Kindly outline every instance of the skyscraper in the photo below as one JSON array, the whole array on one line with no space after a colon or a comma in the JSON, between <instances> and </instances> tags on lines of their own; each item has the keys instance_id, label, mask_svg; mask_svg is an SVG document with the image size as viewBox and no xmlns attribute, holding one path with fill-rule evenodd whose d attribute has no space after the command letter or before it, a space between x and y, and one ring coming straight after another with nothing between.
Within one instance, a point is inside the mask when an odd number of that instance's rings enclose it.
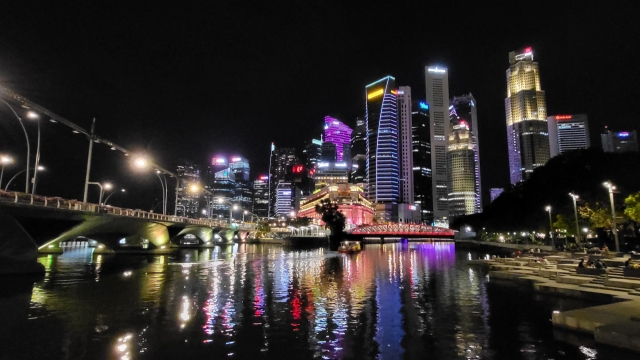
<instances>
[{"instance_id":1,"label":"skyscraper","mask_svg":"<svg viewBox=\"0 0 640 360\"><path fill-rule=\"evenodd\" d=\"M324 143L331 143L335 144L336 152L336 160L340 162L345 161L351 162L350 147L351 135L353 131L352 129L337 119L327 116L325 117L324 136Z\"/></svg>"},{"instance_id":2,"label":"skyscraper","mask_svg":"<svg viewBox=\"0 0 640 360\"><path fill-rule=\"evenodd\" d=\"M547 112L545 98L545 92L541 89L538 63L533 61L532 49L528 46L522 54L509 53L510 68L506 71L507 87L507 96L505 104L508 144L510 176L511 183L515 184L527 179L536 167L543 166L550 158L548 127L546 121Z\"/></svg>"},{"instance_id":3,"label":"skyscraper","mask_svg":"<svg viewBox=\"0 0 640 360\"><path fill-rule=\"evenodd\" d=\"M397 204L400 198L399 183L398 138L397 103L395 84L395 78L387 76L366 86L365 91L366 109L367 145L367 167L366 190L369 201L380 204Z\"/></svg>"},{"instance_id":4,"label":"skyscraper","mask_svg":"<svg viewBox=\"0 0 640 360\"><path fill-rule=\"evenodd\" d=\"M190 187L194 185L198 186L201 181L201 171L199 166L190 161L184 160L180 160L180 164L177 168L177 172L179 179L177 213L178 216L183 216L193 218L198 218L202 216L200 210L201 206L204 206L204 199L201 195L201 192L194 192L190 191Z\"/></svg>"},{"instance_id":5,"label":"skyscraper","mask_svg":"<svg viewBox=\"0 0 640 360\"><path fill-rule=\"evenodd\" d=\"M584 114L578 114L574 115L559 115L547 117L547 121L550 147L550 156L554 157L567 151L581 149L587 149L590 145L589 132L587 116Z\"/></svg>"},{"instance_id":6,"label":"skyscraper","mask_svg":"<svg viewBox=\"0 0 640 360\"><path fill-rule=\"evenodd\" d=\"M412 120L413 156L413 169L414 195L415 203L421 207L421 218L422 222L432 222L433 214L433 198L432 187L430 131L429 112L429 106L426 102L414 100L413 103Z\"/></svg>"},{"instance_id":7,"label":"skyscraper","mask_svg":"<svg viewBox=\"0 0 640 360\"><path fill-rule=\"evenodd\" d=\"M473 211L467 214L482 212L482 196L480 170L479 137L477 118L476 101L472 94L471 93L461 96L456 96L451 100L450 119L452 126L458 124L463 120L468 130L468 135L470 144L474 154L474 159L473 166L464 170L474 172L474 177L475 181L474 188L475 207ZM462 135L463 130L460 128L460 135ZM459 142L456 146L459 147ZM452 213L450 216L454 216Z\"/></svg>"},{"instance_id":8,"label":"skyscraper","mask_svg":"<svg viewBox=\"0 0 640 360\"><path fill-rule=\"evenodd\" d=\"M458 216L472 214L477 212L476 180L474 143L469 125L463 120L459 120L453 127L449 135L449 142L447 154L448 179L447 183L448 197L448 211L451 218Z\"/></svg>"},{"instance_id":9,"label":"skyscraper","mask_svg":"<svg viewBox=\"0 0 640 360\"><path fill-rule=\"evenodd\" d=\"M367 154L366 120L358 119L357 118L355 130L352 134L351 145L352 166L351 181L353 183L365 183L366 174Z\"/></svg>"},{"instance_id":10,"label":"skyscraper","mask_svg":"<svg viewBox=\"0 0 640 360\"><path fill-rule=\"evenodd\" d=\"M259 217L267 217L268 215L269 200L268 187L268 182L269 178L267 175L263 175L254 181L253 186L253 202L252 213Z\"/></svg>"},{"instance_id":11,"label":"skyscraper","mask_svg":"<svg viewBox=\"0 0 640 360\"><path fill-rule=\"evenodd\" d=\"M313 139L309 142L305 143L305 146L303 150L303 153L306 159L305 164L307 169L311 169L315 168L316 164L321 160L321 149L323 144L322 140L317 139Z\"/></svg>"},{"instance_id":12,"label":"skyscraper","mask_svg":"<svg viewBox=\"0 0 640 360\"><path fill-rule=\"evenodd\" d=\"M234 204L240 205L241 210L251 211L252 207L252 190L250 182L250 168L248 160L246 158L239 156L232 156L229 162L229 168L232 173L233 171L236 187L235 191Z\"/></svg>"},{"instance_id":13,"label":"skyscraper","mask_svg":"<svg viewBox=\"0 0 640 360\"><path fill-rule=\"evenodd\" d=\"M271 201L270 208L271 209L270 214L275 214L276 191L279 181L285 181L287 176L287 170L292 168L291 166L299 162L298 157L296 156L294 148L280 148L273 150L270 174L271 174L270 185L271 192L270 197Z\"/></svg>"},{"instance_id":14,"label":"skyscraper","mask_svg":"<svg viewBox=\"0 0 640 360\"><path fill-rule=\"evenodd\" d=\"M605 128L605 133L601 135L602 145L604 152L613 152L618 153L627 152L631 151L638 152L638 144L637 133L635 130L630 132L612 132Z\"/></svg>"},{"instance_id":15,"label":"skyscraper","mask_svg":"<svg viewBox=\"0 0 640 360\"><path fill-rule=\"evenodd\" d=\"M397 90L399 122L400 126L399 133L399 141L400 179L400 202L407 204L414 204L413 164L413 150L412 127L412 111L411 88L408 86L402 86Z\"/></svg>"},{"instance_id":16,"label":"skyscraper","mask_svg":"<svg viewBox=\"0 0 640 360\"><path fill-rule=\"evenodd\" d=\"M425 69L425 74L427 101L429 108L431 144L432 183L434 226L448 227L448 216L447 163L447 157L446 153L448 144L450 126L449 121L449 99L448 76L447 68L436 66L427 66Z\"/></svg>"}]
</instances>

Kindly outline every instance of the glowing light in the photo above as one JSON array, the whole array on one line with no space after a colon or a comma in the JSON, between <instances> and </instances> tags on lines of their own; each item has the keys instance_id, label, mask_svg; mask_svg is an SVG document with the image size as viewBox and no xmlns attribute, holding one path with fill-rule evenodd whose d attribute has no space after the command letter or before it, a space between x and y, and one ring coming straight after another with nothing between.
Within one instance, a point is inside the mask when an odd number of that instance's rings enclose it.
<instances>
[{"instance_id":1,"label":"glowing light","mask_svg":"<svg viewBox=\"0 0 640 360\"><path fill-rule=\"evenodd\" d=\"M232 160L232 162L238 162L242 160L240 157L233 157Z\"/></svg>"},{"instance_id":2,"label":"glowing light","mask_svg":"<svg viewBox=\"0 0 640 360\"><path fill-rule=\"evenodd\" d=\"M446 69L440 69L437 67L433 68L428 68L427 70L428 72L444 74L446 71Z\"/></svg>"},{"instance_id":3,"label":"glowing light","mask_svg":"<svg viewBox=\"0 0 640 360\"><path fill-rule=\"evenodd\" d=\"M135 166L139 168L143 168L147 166L147 160L143 158L139 158L135 160Z\"/></svg>"},{"instance_id":4,"label":"glowing light","mask_svg":"<svg viewBox=\"0 0 640 360\"><path fill-rule=\"evenodd\" d=\"M223 158L214 158L213 162L214 166L216 164L225 164L226 162L227 161Z\"/></svg>"},{"instance_id":5,"label":"glowing light","mask_svg":"<svg viewBox=\"0 0 640 360\"><path fill-rule=\"evenodd\" d=\"M565 120L572 119L572 115L557 115L559 116L555 116L555 120Z\"/></svg>"},{"instance_id":6,"label":"glowing light","mask_svg":"<svg viewBox=\"0 0 640 360\"><path fill-rule=\"evenodd\" d=\"M295 174L299 174L303 172L304 170L304 165L303 165L297 164L299 165L294 165L292 168L292 172Z\"/></svg>"},{"instance_id":7,"label":"glowing light","mask_svg":"<svg viewBox=\"0 0 640 360\"><path fill-rule=\"evenodd\" d=\"M379 96L383 94L384 92L384 90L382 89L381 89L371 92L367 95L367 99L371 99Z\"/></svg>"},{"instance_id":8,"label":"glowing light","mask_svg":"<svg viewBox=\"0 0 640 360\"><path fill-rule=\"evenodd\" d=\"M260 176L260 180L267 180L270 178L267 176Z\"/></svg>"},{"instance_id":9,"label":"glowing light","mask_svg":"<svg viewBox=\"0 0 640 360\"><path fill-rule=\"evenodd\" d=\"M395 95L399 94L398 93L398 91L396 90L391 90L391 93Z\"/></svg>"},{"instance_id":10,"label":"glowing light","mask_svg":"<svg viewBox=\"0 0 640 360\"><path fill-rule=\"evenodd\" d=\"M428 110L429 109L429 105L425 102L420 101L419 104L419 108L424 110Z\"/></svg>"},{"instance_id":11,"label":"glowing light","mask_svg":"<svg viewBox=\"0 0 640 360\"><path fill-rule=\"evenodd\" d=\"M526 55L527 54L528 54L532 52L532 48L531 47L527 47L527 49L526 47L524 51Z\"/></svg>"},{"instance_id":12,"label":"glowing light","mask_svg":"<svg viewBox=\"0 0 640 360\"><path fill-rule=\"evenodd\" d=\"M629 133L627 132L620 132L616 135L618 135L618 137L628 137L629 135Z\"/></svg>"}]
</instances>

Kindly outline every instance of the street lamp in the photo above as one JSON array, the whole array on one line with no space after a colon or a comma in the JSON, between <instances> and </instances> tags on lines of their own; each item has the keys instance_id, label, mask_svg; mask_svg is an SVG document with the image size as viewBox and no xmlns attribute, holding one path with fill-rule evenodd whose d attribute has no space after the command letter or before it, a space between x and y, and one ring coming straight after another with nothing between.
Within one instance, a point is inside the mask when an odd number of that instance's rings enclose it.
<instances>
[{"instance_id":1,"label":"street lamp","mask_svg":"<svg viewBox=\"0 0 640 360\"><path fill-rule=\"evenodd\" d=\"M2 183L4 170L5 165L9 164L13 162L13 159L10 157L6 155L0 155L0 162L1 166L0 177L0 190L2 187L1 188Z\"/></svg>"},{"instance_id":2,"label":"street lamp","mask_svg":"<svg viewBox=\"0 0 640 360\"><path fill-rule=\"evenodd\" d=\"M28 118L37 121L37 143L35 163L35 168L37 169L39 165L40 157L40 142L41 136L39 116L34 111L30 111L26 114ZM32 182L33 183L31 191L32 194L35 194L37 183L37 171L34 171Z\"/></svg>"},{"instance_id":3,"label":"street lamp","mask_svg":"<svg viewBox=\"0 0 640 360\"><path fill-rule=\"evenodd\" d=\"M552 245L553 243L553 233L552 218L551 209L551 205L549 205L545 207L545 209L548 213L549 214L550 232L550 237L552 241Z\"/></svg>"},{"instance_id":4,"label":"street lamp","mask_svg":"<svg viewBox=\"0 0 640 360\"><path fill-rule=\"evenodd\" d=\"M244 224L245 220L245 215L249 214L248 213L248 211L246 210L244 210L243 213L242 221Z\"/></svg>"},{"instance_id":5,"label":"street lamp","mask_svg":"<svg viewBox=\"0 0 640 360\"><path fill-rule=\"evenodd\" d=\"M163 182L163 177L160 176L161 174L164 175L164 172L156 169L155 173L159 180L161 184L162 196L162 213L166 216L167 196L168 190L167 188L166 177ZM141 169L145 169L150 166L150 161L146 157L142 156L138 156L134 158L133 163L134 167Z\"/></svg>"},{"instance_id":6,"label":"street lamp","mask_svg":"<svg viewBox=\"0 0 640 360\"><path fill-rule=\"evenodd\" d=\"M104 205L108 204L107 203L107 202L112 195L116 193L117 192L114 192L110 193L104 201ZM122 194L123 193L127 191L125 189L121 189Z\"/></svg>"},{"instance_id":7,"label":"street lamp","mask_svg":"<svg viewBox=\"0 0 640 360\"><path fill-rule=\"evenodd\" d=\"M12 181L19 175L29 170L27 169L24 169L17 173L10 179L5 187L5 191L8 191L8 188ZM45 169L45 167L40 165L39 167L38 165L37 171L44 171ZM35 170L32 168L28 169L30 170Z\"/></svg>"},{"instance_id":8,"label":"street lamp","mask_svg":"<svg viewBox=\"0 0 640 360\"><path fill-rule=\"evenodd\" d=\"M236 205L232 205L234 206L230 206L230 215L229 224L231 224L233 219L232 215L232 211L234 210L238 210L238 206Z\"/></svg>"},{"instance_id":9,"label":"street lamp","mask_svg":"<svg viewBox=\"0 0 640 360\"><path fill-rule=\"evenodd\" d=\"M616 252L620 252L619 238L618 235L616 223L615 212L614 201L614 197L613 195L616 188L614 185L609 182L604 182L604 186L608 188L610 200L611 207L612 225L612 231L614 235L615 242L616 248Z\"/></svg>"},{"instance_id":10,"label":"street lamp","mask_svg":"<svg viewBox=\"0 0 640 360\"><path fill-rule=\"evenodd\" d=\"M99 199L98 205L101 206L102 204L102 200L105 188L106 190L110 190L112 187L113 186L109 183L105 183L104 185L98 182L88 182L88 184L91 184L99 186L100 190Z\"/></svg>"},{"instance_id":11,"label":"street lamp","mask_svg":"<svg viewBox=\"0 0 640 360\"><path fill-rule=\"evenodd\" d=\"M577 208L576 199L580 198L579 197L578 195L571 193L569 193L569 196L571 196L573 201L574 212L576 225L576 241L577 245L579 242L578 237L579 239L579 232L578 221Z\"/></svg>"},{"instance_id":12,"label":"street lamp","mask_svg":"<svg viewBox=\"0 0 640 360\"><path fill-rule=\"evenodd\" d=\"M5 100L0 98L10 109L13 113L19 122L23 130L25 136L27 148L26 165L26 167L24 171L26 171L25 193L29 194L29 180L30 176L29 172L30 168L29 169L30 163L29 165L30 159L30 144L28 135L25 127L20 117L12 107Z\"/></svg>"}]
</instances>

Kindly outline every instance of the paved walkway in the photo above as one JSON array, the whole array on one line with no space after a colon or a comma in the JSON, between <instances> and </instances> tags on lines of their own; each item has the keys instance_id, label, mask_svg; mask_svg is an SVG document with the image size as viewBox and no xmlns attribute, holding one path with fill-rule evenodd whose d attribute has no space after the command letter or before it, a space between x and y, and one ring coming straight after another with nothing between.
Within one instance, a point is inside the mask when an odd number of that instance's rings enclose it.
<instances>
[{"instance_id":1,"label":"paved walkway","mask_svg":"<svg viewBox=\"0 0 640 360\"><path fill-rule=\"evenodd\" d=\"M563 312L554 311L552 318L554 326L593 334L596 342L640 352L640 278L624 276L622 266L628 257L602 259L609 266L607 270L578 268L579 257L589 255L579 254L563 253L546 257L547 262L541 262L531 254L525 254L520 258L497 258L489 260L470 260L470 264L488 267L490 278L515 282L525 284L538 292L578 298L610 304Z\"/></svg>"}]
</instances>

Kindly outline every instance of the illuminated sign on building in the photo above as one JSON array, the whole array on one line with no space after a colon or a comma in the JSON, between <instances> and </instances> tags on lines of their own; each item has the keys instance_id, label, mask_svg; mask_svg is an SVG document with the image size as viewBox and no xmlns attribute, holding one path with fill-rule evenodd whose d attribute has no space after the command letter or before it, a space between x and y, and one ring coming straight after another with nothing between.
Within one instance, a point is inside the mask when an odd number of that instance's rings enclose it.
<instances>
[{"instance_id":1,"label":"illuminated sign on building","mask_svg":"<svg viewBox=\"0 0 640 360\"><path fill-rule=\"evenodd\" d=\"M621 132L617 134L619 138L620 137L629 137L629 133L627 132Z\"/></svg>"},{"instance_id":2,"label":"illuminated sign on building","mask_svg":"<svg viewBox=\"0 0 640 360\"><path fill-rule=\"evenodd\" d=\"M425 102L420 101L419 104L419 108L425 110L429 110L429 105Z\"/></svg>"},{"instance_id":3,"label":"illuminated sign on building","mask_svg":"<svg viewBox=\"0 0 640 360\"><path fill-rule=\"evenodd\" d=\"M428 72L444 74L447 71L444 69L440 69L437 67L433 68L428 68Z\"/></svg>"},{"instance_id":4,"label":"illuminated sign on building","mask_svg":"<svg viewBox=\"0 0 640 360\"><path fill-rule=\"evenodd\" d=\"M295 174L299 174L303 172L305 168L304 165L299 164L297 165L293 165L292 168L292 172Z\"/></svg>"},{"instance_id":5,"label":"illuminated sign on building","mask_svg":"<svg viewBox=\"0 0 640 360\"><path fill-rule=\"evenodd\" d=\"M322 145L322 141L321 140L313 139L312 138L312 143L316 145Z\"/></svg>"},{"instance_id":6,"label":"illuminated sign on building","mask_svg":"<svg viewBox=\"0 0 640 360\"><path fill-rule=\"evenodd\" d=\"M379 96L383 94L384 92L384 90L382 89L380 89L369 93L367 96L368 99L371 99Z\"/></svg>"},{"instance_id":7,"label":"illuminated sign on building","mask_svg":"<svg viewBox=\"0 0 640 360\"><path fill-rule=\"evenodd\" d=\"M525 53L526 54L530 53L532 52L532 48L531 47L527 47L527 49L526 47L524 51Z\"/></svg>"},{"instance_id":8,"label":"illuminated sign on building","mask_svg":"<svg viewBox=\"0 0 640 360\"><path fill-rule=\"evenodd\" d=\"M263 175L265 176L260 176L260 180L268 180L269 178L269 176Z\"/></svg>"},{"instance_id":9,"label":"illuminated sign on building","mask_svg":"<svg viewBox=\"0 0 640 360\"><path fill-rule=\"evenodd\" d=\"M238 162L242 160L242 158L238 157L234 157L233 159L232 157L232 162Z\"/></svg>"},{"instance_id":10,"label":"illuminated sign on building","mask_svg":"<svg viewBox=\"0 0 640 360\"><path fill-rule=\"evenodd\" d=\"M213 165L220 164L225 164L226 162L227 161L223 158L214 158L213 161Z\"/></svg>"},{"instance_id":11,"label":"illuminated sign on building","mask_svg":"<svg viewBox=\"0 0 640 360\"><path fill-rule=\"evenodd\" d=\"M391 90L391 93L395 95L399 94L398 93L398 91L396 90Z\"/></svg>"},{"instance_id":12,"label":"illuminated sign on building","mask_svg":"<svg viewBox=\"0 0 640 360\"><path fill-rule=\"evenodd\" d=\"M557 115L556 117L555 115L555 120L567 120L572 119L572 115Z\"/></svg>"},{"instance_id":13,"label":"illuminated sign on building","mask_svg":"<svg viewBox=\"0 0 640 360\"><path fill-rule=\"evenodd\" d=\"M327 167L329 166L329 163L325 162L320 162L316 165L320 168Z\"/></svg>"},{"instance_id":14,"label":"illuminated sign on building","mask_svg":"<svg viewBox=\"0 0 640 360\"><path fill-rule=\"evenodd\" d=\"M347 167L347 164L345 163L335 163L335 167Z\"/></svg>"}]
</instances>

